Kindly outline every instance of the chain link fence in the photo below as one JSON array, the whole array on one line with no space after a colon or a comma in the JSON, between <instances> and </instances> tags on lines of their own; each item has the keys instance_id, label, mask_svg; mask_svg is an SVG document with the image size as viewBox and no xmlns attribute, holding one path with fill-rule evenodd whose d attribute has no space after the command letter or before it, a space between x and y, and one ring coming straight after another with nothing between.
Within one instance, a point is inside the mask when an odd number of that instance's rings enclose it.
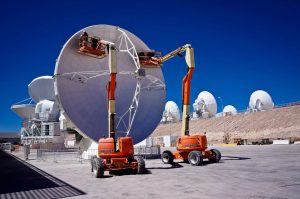
<instances>
[{"instance_id":1,"label":"chain link fence","mask_svg":"<svg viewBox=\"0 0 300 199\"><path fill-rule=\"evenodd\" d=\"M144 146L137 146L139 147L134 147L134 154L136 155L140 155L144 157L145 159L149 159L160 158L161 155L160 146L150 146L152 147Z\"/></svg>"},{"instance_id":2,"label":"chain link fence","mask_svg":"<svg viewBox=\"0 0 300 199\"><path fill-rule=\"evenodd\" d=\"M97 149L82 150L79 148L74 148L70 149L37 149L36 156L37 161L52 161L57 163L60 162L66 162L70 161L82 163L85 162L89 162L92 156L97 155L98 151ZM149 159L160 158L161 153L160 150L160 146L153 146L149 147L145 146L141 146L137 147L134 147L134 155L138 155L142 156L146 159Z\"/></svg>"},{"instance_id":3,"label":"chain link fence","mask_svg":"<svg viewBox=\"0 0 300 199\"><path fill-rule=\"evenodd\" d=\"M82 157L79 148L75 148L73 149L37 149L37 161L46 161L61 162L65 162L72 161L77 162L82 162Z\"/></svg>"}]
</instances>

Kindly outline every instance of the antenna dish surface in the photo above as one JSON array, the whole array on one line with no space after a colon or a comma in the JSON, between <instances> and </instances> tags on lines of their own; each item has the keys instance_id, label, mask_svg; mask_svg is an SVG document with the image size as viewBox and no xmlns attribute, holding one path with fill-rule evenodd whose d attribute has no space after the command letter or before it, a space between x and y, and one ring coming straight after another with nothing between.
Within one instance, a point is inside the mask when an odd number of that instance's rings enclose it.
<instances>
[{"instance_id":1,"label":"antenna dish surface","mask_svg":"<svg viewBox=\"0 0 300 199\"><path fill-rule=\"evenodd\" d=\"M224 113L230 113L232 115L237 115L237 111L235 107L231 105L228 105L224 107L223 112Z\"/></svg>"},{"instance_id":2,"label":"antenna dish surface","mask_svg":"<svg viewBox=\"0 0 300 199\"><path fill-rule=\"evenodd\" d=\"M54 87L54 81L52 76L42 76L32 80L30 84L28 86L28 90L29 94L33 100L33 101L38 102L45 99L53 101L55 100Z\"/></svg>"},{"instance_id":3,"label":"antenna dish surface","mask_svg":"<svg viewBox=\"0 0 300 199\"><path fill-rule=\"evenodd\" d=\"M274 106L274 104L271 96L265 91L261 90L256 90L258 91L253 92L250 97L249 103L249 107L254 110L263 111L272 109Z\"/></svg>"},{"instance_id":4,"label":"antenna dish surface","mask_svg":"<svg viewBox=\"0 0 300 199\"><path fill-rule=\"evenodd\" d=\"M24 119L27 119L34 118L35 114L35 104L16 104L11 106L11 110L14 112L20 117Z\"/></svg>"},{"instance_id":5,"label":"antenna dish surface","mask_svg":"<svg viewBox=\"0 0 300 199\"><path fill-rule=\"evenodd\" d=\"M209 116L211 117L215 115L217 111L217 104L215 98L210 92L206 91L201 91L203 92L200 92L196 100L195 101L194 109L196 109L196 111L207 112L209 112Z\"/></svg>"},{"instance_id":6,"label":"antenna dish surface","mask_svg":"<svg viewBox=\"0 0 300 199\"><path fill-rule=\"evenodd\" d=\"M149 68L145 69L146 76L142 77L135 74L139 66L139 62L134 58L135 52L151 51L140 39L131 33L115 26L105 25L95 25L83 29L74 34L66 43L61 51L56 63L55 72L55 94L62 110L67 118L76 126L76 130L84 136L88 137L95 141L104 136L108 136L107 94L106 87L109 75L108 64L108 55L101 58L96 58L78 53L78 40L81 34L85 31L91 36L95 36L107 41L114 43L117 49L117 65L118 69L116 95L116 117L115 121L116 127L116 137L128 135L132 136L134 143L138 143L143 140L151 134L159 123L164 109L165 95L164 78L160 68ZM137 107L136 109L130 107Z\"/></svg>"},{"instance_id":7,"label":"antenna dish surface","mask_svg":"<svg viewBox=\"0 0 300 199\"><path fill-rule=\"evenodd\" d=\"M180 121L180 113L179 109L177 105L174 101L168 101L165 106L165 112L172 122L176 122Z\"/></svg>"}]
</instances>

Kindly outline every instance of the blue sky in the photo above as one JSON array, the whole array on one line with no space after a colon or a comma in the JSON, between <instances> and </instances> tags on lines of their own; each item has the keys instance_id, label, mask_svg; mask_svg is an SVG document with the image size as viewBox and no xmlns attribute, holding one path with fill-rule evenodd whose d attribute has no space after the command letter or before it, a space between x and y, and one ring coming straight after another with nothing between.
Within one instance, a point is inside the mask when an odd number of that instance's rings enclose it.
<instances>
[{"instance_id":1,"label":"blue sky","mask_svg":"<svg viewBox=\"0 0 300 199\"><path fill-rule=\"evenodd\" d=\"M0 132L9 131L19 132L21 119L9 109L12 104L28 97L27 85L37 76L53 74L55 61L63 45L71 35L84 27L97 24L107 24L116 25L131 31L139 37L151 48L160 51L164 54L186 43L191 43L195 49L196 69L192 82L191 99L195 99L200 91L206 90L211 92L215 97L221 96L225 105L232 104L238 109L246 109L250 95L256 89L263 89L271 94L276 105L300 100L300 1L277 0L243 1L238 0L208 1L183 0L159 1L74 1L28 1L1 1L0 24L2 41L0 50L1 58ZM163 70L167 86L167 100L172 100L181 105L181 80L186 71L185 61L180 58L175 58L165 63ZM219 101L219 112L222 106Z\"/></svg>"}]
</instances>

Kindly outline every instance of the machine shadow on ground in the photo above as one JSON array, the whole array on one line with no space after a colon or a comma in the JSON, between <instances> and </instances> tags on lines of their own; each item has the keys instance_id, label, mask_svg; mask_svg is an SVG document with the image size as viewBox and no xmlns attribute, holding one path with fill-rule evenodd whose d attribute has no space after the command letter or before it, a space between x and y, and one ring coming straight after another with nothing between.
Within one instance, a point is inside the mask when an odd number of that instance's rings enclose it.
<instances>
[{"instance_id":1,"label":"machine shadow on ground","mask_svg":"<svg viewBox=\"0 0 300 199\"><path fill-rule=\"evenodd\" d=\"M174 169L184 167L186 165L190 165L190 163L188 162L182 161L180 162L175 162L169 167L149 167L146 169ZM220 162L217 163L224 163L224 161L239 160L247 160L252 158L244 157L228 156L222 156L222 158ZM201 166L207 166L211 164L217 164L215 163L207 161L209 160L204 160ZM182 164L184 165L181 165Z\"/></svg>"},{"instance_id":2,"label":"machine shadow on ground","mask_svg":"<svg viewBox=\"0 0 300 199\"><path fill-rule=\"evenodd\" d=\"M109 175L105 175L104 178L107 178L115 176L119 176L132 175L143 175L152 174L152 172L147 168L146 168L145 172L141 174L137 174L133 172L130 170L119 170L111 171L110 170Z\"/></svg>"},{"instance_id":3,"label":"machine shadow on ground","mask_svg":"<svg viewBox=\"0 0 300 199\"><path fill-rule=\"evenodd\" d=\"M222 160L228 161L229 160L247 160L252 158L244 157L230 156L222 156Z\"/></svg>"},{"instance_id":4,"label":"machine shadow on ground","mask_svg":"<svg viewBox=\"0 0 300 199\"><path fill-rule=\"evenodd\" d=\"M49 198L62 198L74 196L84 195L86 193L53 176L24 161L7 153L3 151L0 151L0 158L1 162L0 167L1 184L0 189L0 198L23 198L21 199L34 198L40 199Z\"/></svg>"},{"instance_id":5,"label":"machine shadow on ground","mask_svg":"<svg viewBox=\"0 0 300 199\"><path fill-rule=\"evenodd\" d=\"M168 167L147 167L144 173L142 174L136 174L134 173L130 170L119 170L111 171L110 170L109 175L105 175L104 178L109 178L115 176L133 175L143 175L152 174L151 170L156 169L174 169L184 167L178 163L174 163Z\"/></svg>"},{"instance_id":6,"label":"machine shadow on ground","mask_svg":"<svg viewBox=\"0 0 300 199\"><path fill-rule=\"evenodd\" d=\"M174 169L183 167L183 166L176 162L175 162L168 167L161 167L163 166L155 167L147 167L147 169Z\"/></svg>"},{"instance_id":7,"label":"machine shadow on ground","mask_svg":"<svg viewBox=\"0 0 300 199\"><path fill-rule=\"evenodd\" d=\"M222 156L222 160L221 158L220 162L216 163L208 161L209 160L203 161L202 166L207 166L211 164L218 164L222 163L220 164L227 162L225 161L240 160L247 160L252 158L244 157L228 156ZM188 162L187 164L189 164Z\"/></svg>"}]
</instances>

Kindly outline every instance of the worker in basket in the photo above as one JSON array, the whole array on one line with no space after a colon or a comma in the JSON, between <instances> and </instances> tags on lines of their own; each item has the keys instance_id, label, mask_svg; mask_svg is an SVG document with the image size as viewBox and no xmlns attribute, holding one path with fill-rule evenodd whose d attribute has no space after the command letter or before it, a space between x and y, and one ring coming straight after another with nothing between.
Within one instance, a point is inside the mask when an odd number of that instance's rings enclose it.
<instances>
[{"instance_id":1,"label":"worker in basket","mask_svg":"<svg viewBox=\"0 0 300 199\"><path fill-rule=\"evenodd\" d=\"M98 44L99 40L95 38L92 38L91 41L91 46L93 49L97 49Z\"/></svg>"},{"instance_id":2,"label":"worker in basket","mask_svg":"<svg viewBox=\"0 0 300 199\"><path fill-rule=\"evenodd\" d=\"M87 46L88 40L89 40L88 37L89 39L88 34L86 31L84 31L80 38L80 47L85 46Z\"/></svg>"}]
</instances>

